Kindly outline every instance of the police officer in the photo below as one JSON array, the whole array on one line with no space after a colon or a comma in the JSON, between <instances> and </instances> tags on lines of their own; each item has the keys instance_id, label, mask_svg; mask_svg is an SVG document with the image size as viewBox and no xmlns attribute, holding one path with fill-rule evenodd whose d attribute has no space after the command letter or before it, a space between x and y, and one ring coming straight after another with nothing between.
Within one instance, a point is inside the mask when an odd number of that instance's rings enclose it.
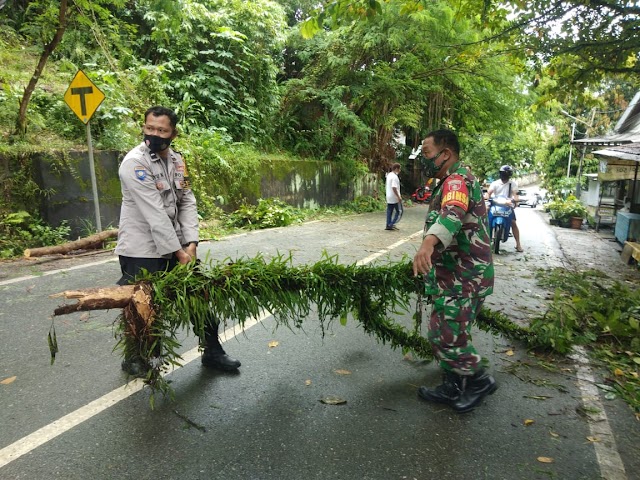
<instances>
[{"instance_id":1,"label":"police officer","mask_svg":"<svg viewBox=\"0 0 640 480\"><path fill-rule=\"evenodd\" d=\"M443 383L435 388L419 387L418 394L423 399L448 405L460 413L471 411L488 395L498 389L495 379L481 368L481 357L470 342L470 331L472 323L480 311L485 297L493 291L494 273L486 209L481 186L468 167L459 161L459 144L456 134L449 130L438 130L428 134L421 147L426 161L426 175L440 180L432 195L427 215L423 240L414 258L413 269L415 275L424 274L426 295L433 299L433 308L428 329L428 339L443 371Z\"/></svg>"},{"instance_id":2,"label":"police officer","mask_svg":"<svg viewBox=\"0 0 640 480\"><path fill-rule=\"evenodd\" d=\"M122 277L117 283L121 286L132 281L143 268L150 272L170 270L178 264L186 264L196 259L199 236L197 211L195 197L189 186L187 170L181 155L170 148L171 142L177 135L177 115L170 109L159 105L146 110L143 128L144 141L126 155L119 168L122 194L122 202L117 246L115 252L119 255ZM241 366L239 361L228 356L219 342L217 322L211 320L205 330L203 361L204 366L231 371ZM144 376L149 367L140 357L126 357L122 363L122 369L132 376Z\"/></svg>"}]
</instances>

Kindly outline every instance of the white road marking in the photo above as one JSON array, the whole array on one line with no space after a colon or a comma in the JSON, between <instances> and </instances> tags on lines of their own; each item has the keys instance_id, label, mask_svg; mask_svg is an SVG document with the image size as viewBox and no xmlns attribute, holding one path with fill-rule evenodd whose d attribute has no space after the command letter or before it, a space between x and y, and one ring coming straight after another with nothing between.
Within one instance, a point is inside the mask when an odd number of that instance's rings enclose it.
<instances>
[{"instance_id":1,"label":"white road marking","mask_svg":"<svg viewBox=\"0 0 640 480\"><path fill-rule=\"evenodd\" d=\"M0 469L13 461L109 408L138 392L144 387L144 382L138 378L114 390L28 435L8 446L0 450ZM228 328L220 335L221 343L225 342L246 330L265 320L271 316L269 312L264 312L258 319L247 319L242 330L235 326ZM401 240L380 251L356 263L363 265L405 243L421 233L420 231ZM98 265L117 260L117 258L54 271L46 272L42 275L48 275ZM201 356L197 346L182 355L182 365L184 366ZM34 278L30 276L5 281L0 284L14 283ZM170 373L183 367L177 367Z\"/></svg>"},{"instance_id":2,"label":"white road marking","mask_svg":"<svg viewBox=\"0 0 640 480\"><path fill-rule=\"evenodd\" d=\"M581 392L582 402L589 415L589 426L591 434L596 440L593 444L601 473L601 478L609 480L627 480L627 475L616 445L615 438L612 431L603 405L600 400L599 391L595 384L595 379L584 348L576 345L574 352L570 357L575 361L579 388Z\"/></svg>"},{"instance_id":3,"label":"white road marking","mask_svg":"<svg viewBox=\"0 0 640 480\"><path fill-rule=\"evenodd\" d=\"M118 261L118 257L100 261L84 264L62 269L47 271L42 273L38 275L31 275L0 281L0 286L16 283L29 280L36 279L42 277L66 272L85 268L104 264L112 262Z\"/></svg>"},{"instance_id":4,"label":"white road marking","mask_svg":"<svg viewBox=\"0 0 640 480\"><path fill-rule=\"evenodd\" d=\"M384 249L380 250L377 252L356 262L358 266L359 265L364 265L385 254L405 243L419 236L424 232L421 230L404 238Z\"/></svg>"},{"instance_id":5,"label":"white road marking","mask_svg":"<svg viewBox=\"0 0 640 480\"><path fill-rule=\"evenodd\" d=\"M138 392L144 387L144 382L140 379L135 379L116 389L28 435L8 446L0 450L0 469L4 466L80 424ZM234 326L225 330L220 336L223 343L271 316L268 312L264 312L258 319L247 319L243 329L239 329ZM183 366L200 357L199 348L195 347L182 355L183 361ZM177 370L183 367L176 367L173 371ZM162 376L172 373L168 372Z\"/></svg>"}]
</instances>

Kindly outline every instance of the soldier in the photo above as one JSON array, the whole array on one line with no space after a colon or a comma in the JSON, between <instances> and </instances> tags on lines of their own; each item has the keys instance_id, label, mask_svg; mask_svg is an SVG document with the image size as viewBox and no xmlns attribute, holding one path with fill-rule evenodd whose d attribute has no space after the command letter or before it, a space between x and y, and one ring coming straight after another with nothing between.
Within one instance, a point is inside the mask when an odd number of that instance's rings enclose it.
<instances>
[{"instance_id":1,"label":"soldier","mask_svg":"<svg viewBox=\"0 0 640 480\"><path fill-rule=\"evenodd\" d=\"M198 241L198 220L195 196L191 190L184 161L179 153L170 148L171 143L177 135L177 114L166 107L157 106L147 109L143 127L144 141L126 155L119 168L122 191L122 202L117 246L115 251L118 255L123 276L117 283L120 285L128 284L143 268L150 272L170 270L178 264L186 264L196 260ZM203 366L229 371L237 370L241 363L225 353L218 339L218 324L211 318L204 332L204 350L202 361ZM145 376L149 367L140 356L129 355L122 361L122 369L132 376Z\"/></svg>"},{"instance_id":2,"label":"soldier","mask_svg":"<svg viewBox=\"0 0 640 480\"><path fill-rule=\"evenodd\" d=\"M493 377L484 371L481 365L481 358L470 342L470 329L482 306L485 297L493 292L494 274L486 209L481 186L468 167L459 161L459 144L456 134L449 130L438 130L428 134L421 147L426 161L426 176L441 180L432 195L426 220L423 241L414 258L413 269L415 275L424 274L425 292L434 302L428 330L428 339L443 371L443 383L435 388L420 387L418 393L424 400L447 404L460 413L471 411L489 394L495 392L497 385Z\"/></svg>"}]
</instances>

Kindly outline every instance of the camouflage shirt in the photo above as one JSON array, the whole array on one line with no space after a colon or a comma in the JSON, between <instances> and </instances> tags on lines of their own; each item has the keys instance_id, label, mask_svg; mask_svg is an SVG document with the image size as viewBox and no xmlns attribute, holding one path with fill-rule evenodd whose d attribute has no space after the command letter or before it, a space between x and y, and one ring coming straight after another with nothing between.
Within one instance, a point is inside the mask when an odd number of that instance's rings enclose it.
<instances>
[{"instance_id":1,"label":"camouflage shirt","mask_svg":"<svg viewBox=\"0 0 640 480\"><path fill-rule=\"evenodd\" d=\"M494 270L487 217L487 211L480 184L467 167L458 162L448 169L448 176L441 182L432 195L426 220L424 235L435 235L440 241L434 250L432 257L433 268L426 277L426 294L453 297L484 297L492 293L494 281Z\"/></svg>"}]
</instances>

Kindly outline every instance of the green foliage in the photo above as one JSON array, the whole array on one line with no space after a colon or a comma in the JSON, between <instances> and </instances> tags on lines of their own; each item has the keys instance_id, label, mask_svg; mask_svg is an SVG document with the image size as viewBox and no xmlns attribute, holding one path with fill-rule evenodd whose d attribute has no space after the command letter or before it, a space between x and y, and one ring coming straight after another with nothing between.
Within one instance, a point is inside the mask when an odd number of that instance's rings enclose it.
<instances>
[{"instance_id":1,"label":"green foliage","mask_svg":"<svg viewBox=\"0 0 640 480\"><path fill-rule=\"evenodd\" d=\"M545 205L545 210L549 211L552 217L562 223L564 222L568 222L570 218L574 217L585 218L587 215L587 209L575 196L569 195L566 199L558 198L550 202Z\"/></svg>"},{"instance_id":2,"label":"green foliage","mask_svg":"<svg viewBox=\"0 0 640 480\"><path fill-rule=\"evenodd\" d=\"M412 275L410 262L379 266L340 265L335 257L326 257L313 265L296 267L291 257L278 256L267 262L260 256L208 264L179 266L171 272L143 275L136 281L152 289L155 318L148 330L133 329L131 325L137 321L131 309L125 309L119 323L119 347L129 354L138 354L152 366L145 381L154 389L164 393L171 393L169 386L161 375L162 370L179 363L178 335L186 329L203 338L205 326L209 321L221 322L233 322L241 327L247 319L258 318L266 308L274 317L277 325L299 329L306 318L313 312L318 315L323 333L336 318L343 324L349 315L359 322L365 332L394 348L402 347L410 349L423 358L431 358L432 354L427 339L395 323L389 315L408 310L412 299L421 290L421 282Z\"/></svg>"},{"instance_id":3,"label":"green foliage","mask_svg":"<svg viewBox=\"0 0 640 480\"><path fill-rule=\"evenodd\" d=\"M454 125L456 130L471 136L484 134L494 137L493 132L513 127L515 111L522 96L513 91L514 78L519 66L516 57L501 55L499 46L479 45L480 29L472 13L478 6L472 2L465 2L465 16L445 2L416 5L415 9L407 9L407 2L400 0L376 2L377 8L370 8L362 1L362 11L372 13L367 22L357 22L342 26L334 21L345 16L358 16L359 2L333 2L327 5L325 14L320 13L316 20L332 18L333 31L323 31L305 43L294 34L289 39L290 51L296 55L288 60L292 78L285 83L285 90L278 130L282 136L278 141L300 154L313 151L322 158L365 158L370 169L377 172L396 159L395 138L396 131L406 131L415 139L438 127ZM507 134L504 144L513 143L512 135Z\"/></svg>"},{"instance_id":4,"label":"green foliage","mask_svg":"<svg viewBox=\"0 0 640 480\"><path fill-rule=\"evenodd\" d=\"M299 211L276 198L269 199L259 199L257 205L244 204L238 209L227 216L226 223L227 227L255 229L261 229L287 226L297 221L300 222L303 216Z\"/></svg>"},{"instance_id":5,"label":"green foliage","mask_svg":"<svg viewBox=\"0 0 640 480\"><path fill-rule=\"evenodd\" d=\"M384 199L380 198L377 199L371 196L358 196L352 201L343 202L340 206L340 208L348 212L357 213L363 213L380 211L387 207Z\"/></svg>"},{"instance_id":6,"label":"green foliage","mask_svg":"<svg viewBox=\"0 0 640 480\"><path fill-rule=\"evenodd\" d=\"M183 124L213 125L228 132L235 141L256 141L267 138L271 132L270 113L276 110L279 100L275 80L277 69L277 53L281 48L284 39L283 34L286 26L284 12L280 6L268 0L246 2L239 0L178 0L169 8L165 3L141 2L136 13L140 16L142 34L139 38L139 52L146 61L163 65L162 79L167 93L180 116Z\"/></svg>"},{"instance_id":7,"label":"green foliage","mask_svg":"<svg viewBox=\"0 0 640 480\"><path fill-rule=\"evenodd\" d=\"M175 143L177 149L181 151L186 161L193 190L197 198L199 213L203 218L207 218L216 212L220 205L231 209L236 208L245 203L247 198L259 198L260 184L259 168L261 160L261 152L250 146L240 143L234 143L229 135L223 131L216 129L202 129L193 127L190 131L190 135L178 137ZM223 197L222 192L226 192Z\"/></svg>"},{"instance_id":8,"label":"green foliage","mask_svg":"<svg viewBox=\"0 0 640 480\"><path fill-rule=\"evenodd\" d=\"M47 225L40 219L31 215L25 211L18 211L18 212L7 214L2 217L0 224L0 258L8 258L22 255L25 249L39 247L57 245L68 241L68 236L70 232L70 228L65 221L59 227L55 228Z\"/></svg>"},{"instance_id":9,"label":"green foliage","mask_svg":"<svg viewBox=\"0 0 640 480\"><path fill-rule=\"evenodd\" d=\"M640 290L611 279L600 271L592 270L581 272L572 272L559 268L548 272L540 271L538 275L540 284L546 287L556 289L554 299L544 316L532 322L531 331L535 336L532 344L549 346L561 353L568 353L574 345L587 345L593 348L599 358L607 362L614 376L617 391L625 398L636 411L640 412L640 383L637 378L640 371ZM622 369L620 375L617 369Z\"/></svg>"}]
</instances>

